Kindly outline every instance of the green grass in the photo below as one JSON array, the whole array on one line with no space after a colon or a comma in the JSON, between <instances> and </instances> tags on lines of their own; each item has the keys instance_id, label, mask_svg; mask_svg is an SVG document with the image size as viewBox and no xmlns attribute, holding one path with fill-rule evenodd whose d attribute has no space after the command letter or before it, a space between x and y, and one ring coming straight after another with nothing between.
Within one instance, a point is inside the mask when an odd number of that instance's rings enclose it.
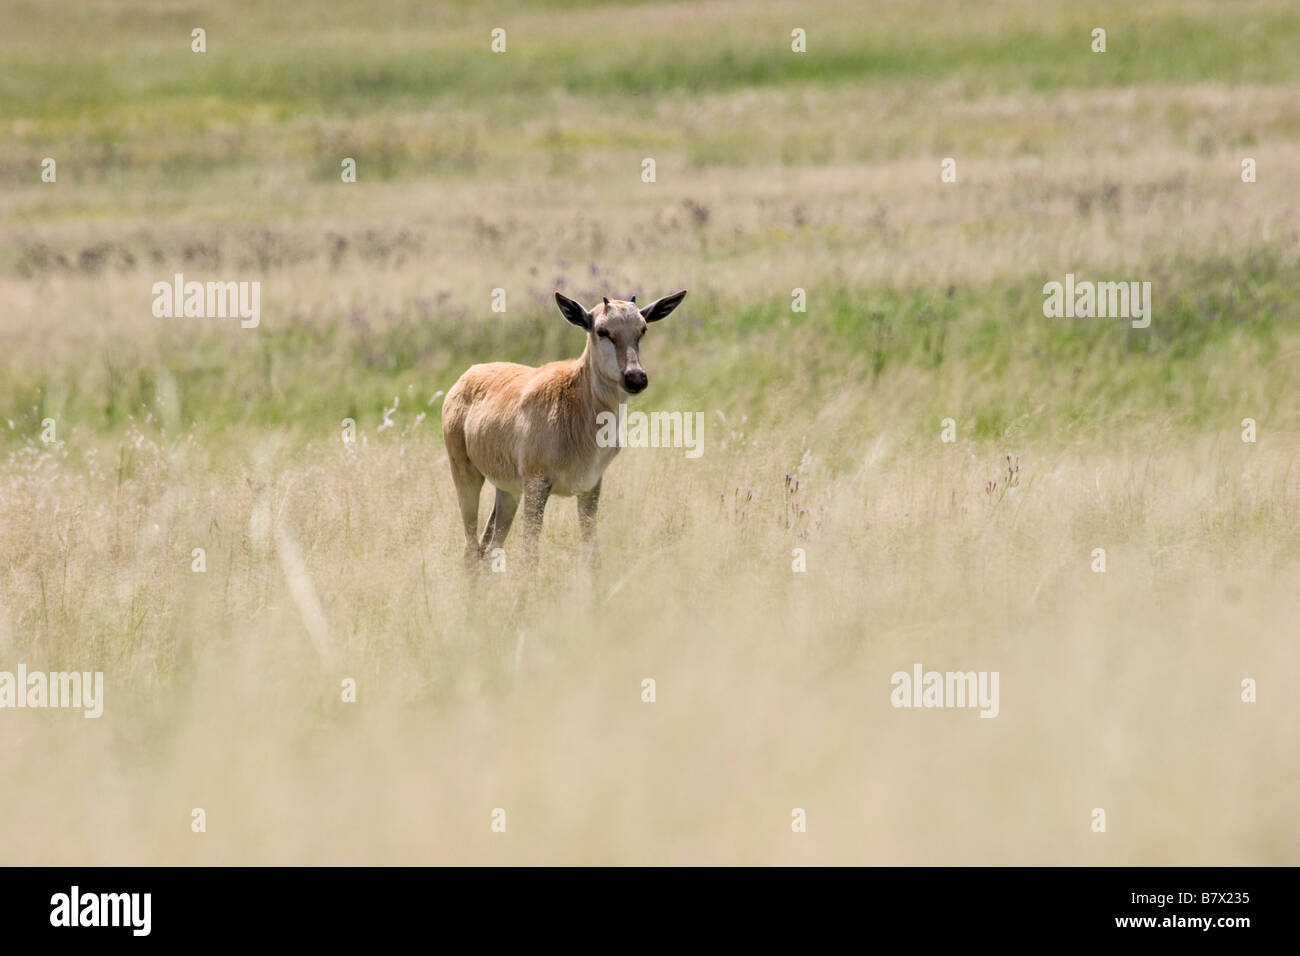
<instances>
[{"instance_id":1,"label":"green grass","mask_svg":"<svg viewBox=\"0 0 1300 956\"><path fill-rule=\"evenodd\" d=\"M1093 19L1053 9L1039 27L992 34L958 35L914 21L878 26L867 12L836 19L810 11L810 53L798 56L789 51L789 32L770 16L760 20L769 30L700 27L684 35L647 23L640 37L615 37L517 34L504 57L488 52L487 30L455 33L453 42L431 28L405 36L399 46L377 39L323 44L314 36L270 42L237 29L233 38L211 28L208 54L190 53L184 27L175 22L138 23L94 55L56 60L11 49L0 63L0 106L10 118L37 118L45 124L112 121L155 111L192 111L188 121L200 126L217 116L253 106L361 117L374 111L423 105L540 97L555 91L613 99L682 90L695 94L780 85L955 83L957 94L1183 83L1278 83L1300 77L1300 62L1291 54L1300 43L1300 17L1283 12L1190 17L1166 10L1152 17L1134 8L1107 16L1108 50L1094 55L1089 47Z\"/></svg>"},{"instance_id":2,"label":"green grass","mask_svg":"<svg viewBox=\"0 0 1300 956\"><path fill-rule=\"evenodd\" d=\"M1155 317L1149 330L1132 329L1122 320L1043 318L1039 279L947 288L827 287L809 289L807 313L793 313L787 300L766 300L741 306L697 298L647 341L644 355L657 385L647 398L664 407L744 408L757 425L787 409L815 407L847 389L861 395L866 408L880 390L908 411L893 427L923 431L959 407L981 436L995 437L1041 405L1025 426L1031 435L1049 436L1055 431L1095 433L1121 411L1151 427L1196 430L1248 407L1269 418L1295 414L1276 405L1278 390L1292 387L1293 363L1279 361L1279 341L1297 342L1300 299L1285 258L1262 250L1241 261L1172 263L1152 276ZM11 364L0 379L0 406L14 410L16 429L0 433L11 446L27 440L49 414L95 431L113 432L129 418L200 422L209 427L289 427L307 435L333 430L344 416L373 422L396 395L436 415L439 405L427 400L473 362L497 360L535 364L576 355L584 342L546 303L488 319L419 298L390 313L354 307L340 314L264 316L257 331L235 330L229 320L177 319L93 362ZM1235 357L1232 376L1211 378L1211 372L1228 353ZM173 410L158 404L163 381L180 405Z\"/></svg>"},{"instance_id":3,"label":"green grass","mask_svg":"<svg viewBox=\"0 0 1300 956\"><path fill-rule=\"evenodd\" d=\"M29 124L48 145L93 131L102 142L130 138L137 123L168 135L197 132L264 111L279 119L311 113L356 119L383 112L491 103L525 116L558 90L614 106L631 98L683 91L694 95L767 87L950 85L954 96L1178 83L1282 83L1300 78L1300 18L1288 11L1225 8L1193 17L1173 5L1151 10L1116 5L1086 15L1063 5L1019 10L1000 31L974 18L950 23L951 6L878 13L848 5L779 13L764 11L743 26L712 19L690 20L647 18L634 35L602 33L619 28L598 19L591 29L564 30L563 21L522 19L518 13L458 8L447 21L401 4L388 6L350 32L334 29L324 7L297 33L263 23L257 14L128 16L64 14L38 6L15 4L3 21L14 39L0 48L0 117ZM511 28L509 52L496 56L488 51L489 23ZM190 22L207 24L210 51L200 56L189 51ZM797 56L789 50L791 22L809 30L809 53ZM1099 24L1108 30L1108 52L1091 53L1090 30Z\"/></svg>"}]
</instances>

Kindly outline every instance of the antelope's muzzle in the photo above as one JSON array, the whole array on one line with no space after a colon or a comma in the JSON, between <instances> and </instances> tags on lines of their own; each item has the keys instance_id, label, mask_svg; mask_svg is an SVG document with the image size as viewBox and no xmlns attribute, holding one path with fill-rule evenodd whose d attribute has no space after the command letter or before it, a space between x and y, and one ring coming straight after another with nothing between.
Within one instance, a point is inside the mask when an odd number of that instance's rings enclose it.
<instances>
[{"instance_id":1,"label":"antelope's muzzle","mask_svg":"<svg viewBox=\"0 0 1300 956\"><path fill-rule=\"evenodd\" d=\"M648 376L643 370L637 369L630 369L624 373L623 380L625 389L631 394L635 394L644 390L648 384Z\"/></svg>"}]
</instances>

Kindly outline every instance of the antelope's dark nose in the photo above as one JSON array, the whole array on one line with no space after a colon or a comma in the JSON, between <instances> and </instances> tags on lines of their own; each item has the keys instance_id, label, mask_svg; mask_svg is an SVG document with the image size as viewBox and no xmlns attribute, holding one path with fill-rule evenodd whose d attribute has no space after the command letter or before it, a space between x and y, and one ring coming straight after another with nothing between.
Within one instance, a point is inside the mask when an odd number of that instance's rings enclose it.
<instances>
[{"instance_id":1,"label":"antelope's dark nose","mask_svg":"<svg viewBox=\"0 0 1300 956\"><path fill-rule=\"evenodd\" d=\"M630 393L635 394L644 390L648 384L648 376L643 370L635 369L630 369L624 373L624 385L626 390Z\"/></svg>"}]
</instances>

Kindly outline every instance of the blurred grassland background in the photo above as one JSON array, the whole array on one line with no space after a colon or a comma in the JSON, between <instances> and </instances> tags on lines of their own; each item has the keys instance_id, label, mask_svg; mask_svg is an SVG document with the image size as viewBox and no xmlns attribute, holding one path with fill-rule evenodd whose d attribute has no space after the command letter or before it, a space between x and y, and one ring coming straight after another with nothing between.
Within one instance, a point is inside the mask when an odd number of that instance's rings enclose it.
<instances>
[{"instance_id":1,"label":"blurred grassland background","mask_svg":"<svg viewBox=\"0 0 1300 956\"><path fill-rule=\"evenodd\" d=\"M325 3L9 2L0 19L0 668L105 670L107 712L98 722L55 711L0 711L0 861L48 863L1295 863L1300 542L1300 11L1290 3ZM600 520L606 566L594 591L577 575L574 506L552 502L535 594L509 574L466 586L457 514L437 424L441 392L476 361L543 362L578 354L583 338L556 313L551 293L653 297L684 286L692 294L642 349L652 388L633 407L705 411L705 455L627 449L607 472ZM928 669L1000 671L1001 715L891 709L889 675L918 661ZM1153 283L1153 323L1042 317L1042 285L1065 276ZM173 276L261 282L262 323L153 317L151 285ZM939 183L940 159L956 157L959 183ZM491 808L508 809L508 834L489 833ZM809 810L809 833L790 833L791 808ZM1259 703L1239 702L1242 678L1259 680ZM359 681L357 705L338 701L343 677ZM1092 807L1108 810L1108 833L1089 832ZM208 810L208 833L190 833L191 808ZM492 28L507 29L508 53L489 52ZM189 52L193 27L207 30L207 54ZM342 158L357 160L358 183L339 181ZM941 419L956 420L958 442L939 443ZM358 444L339 441L344 417L358 422ZM789 51L794 27L807 30L808 53ZM38 178L45 156L57 159L57 184ZM1240 181L1245 156L1258 161L1258 183ZM791 573L792 549L806 549L808 573ZM1089 52L1096 26L1107 29L1107 53ZM658 702L640 701L644 677L658 681ZM1258 443L1240 441L1245 417L1258 421ZM1107 574L1089 570L1096 547L1107 549Z\"/></svg>"}]
</instances>

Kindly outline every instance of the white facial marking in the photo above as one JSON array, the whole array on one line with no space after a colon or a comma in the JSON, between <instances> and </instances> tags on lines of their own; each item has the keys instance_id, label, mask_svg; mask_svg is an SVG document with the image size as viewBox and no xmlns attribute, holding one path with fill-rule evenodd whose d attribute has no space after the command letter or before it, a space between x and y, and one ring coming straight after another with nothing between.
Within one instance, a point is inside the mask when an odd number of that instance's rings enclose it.
<instances>
[{"instance_id":1,"label":"white facial marking","mask_svg":"<svg viewBox=\"0 0 1300 956\"><path fill-rule=\"evenodd\" d=\"M617 380L621 378L619 368L616 348L611 339L598 337L596 355L597 364L603 375L611 379Z\"/></svg>"}]
</instances>

